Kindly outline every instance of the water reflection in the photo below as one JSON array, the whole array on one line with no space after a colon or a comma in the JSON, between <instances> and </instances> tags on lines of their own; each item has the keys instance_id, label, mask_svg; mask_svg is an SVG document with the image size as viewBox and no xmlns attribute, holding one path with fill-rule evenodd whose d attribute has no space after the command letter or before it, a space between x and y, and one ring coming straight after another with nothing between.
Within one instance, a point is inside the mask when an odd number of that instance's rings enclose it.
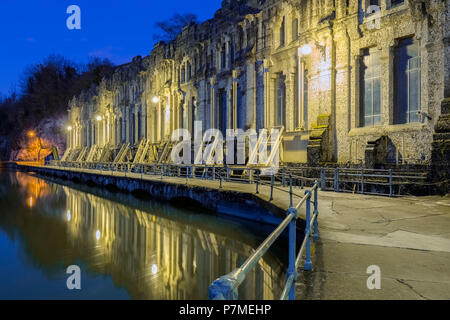
<instances>
[{"instance_id":1,"label":"water reflection","mask_svg":"<svg viewBox=\"0 0 450 320\"><path fill-rule=\"evenodd\" d=\"M31 264L48 274L64 272L67 266L81 262L90 273L110 277L117 288L125 288L132 299L207 299L208 286L214 279L231 271L243 262L266 235L257 224L222 219L209 215L177 208L170 205L137 199L129 195L63 185L42 180L24 173L0 173L0 206L2 210L0 217L0 228L17 242L16 235L24 242L24 250ZM270 252L240 288L240 299L275 299L280 295L285 269L280 257ZM57 277L63 287L66 282Z\"/></svg>"}]
</instances>

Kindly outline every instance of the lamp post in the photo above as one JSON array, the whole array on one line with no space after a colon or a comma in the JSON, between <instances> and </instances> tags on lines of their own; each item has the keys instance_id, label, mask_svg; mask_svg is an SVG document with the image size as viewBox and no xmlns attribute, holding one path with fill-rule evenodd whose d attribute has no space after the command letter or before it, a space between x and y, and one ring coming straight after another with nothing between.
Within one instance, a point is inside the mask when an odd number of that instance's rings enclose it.
<instances>
[{"instance_id":1,"label":"lamp post","mask_svg":"<svg viewBox=\"0 0 450 320\"><path fill-rule=\"evenodd\" d=\"M303 57L311 54L313 48L308 44L306 44L298 49L298 62L299 70L298 74L299 78L298 84L299 82L298 95L299 106L298 108L299 112L298 116L299 126L305 128L306 124L306 120L304 116L305 111L304 90L305 63Z\"/></svg>"}]
</instances>

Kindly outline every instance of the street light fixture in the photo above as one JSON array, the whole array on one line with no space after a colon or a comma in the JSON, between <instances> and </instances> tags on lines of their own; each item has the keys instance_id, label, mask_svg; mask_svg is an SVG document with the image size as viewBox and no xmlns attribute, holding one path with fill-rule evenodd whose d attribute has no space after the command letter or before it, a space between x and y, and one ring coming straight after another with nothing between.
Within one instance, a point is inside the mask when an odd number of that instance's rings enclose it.
<instances>
[{"instance_id":1,"label":"street light fixture","mask_svg":"<svg viewBox=\"0 0 450 320\"><path fill-rule=\"evenodd\" d=\"M96 115L96 120L99 121L103 120L102 119L102 118L99 114L97 117Z\"/></svg>"},{"instance_id":2,"label":"street light fixture","mask_svg":"<svg viewBox=\"0 0 450 320\"><path fill-rule=\"evenodd\" d=\"M67 128L68 131L72 131L73 130L72 126L69 125Z\"/></svg>"},{"instance_id":3,"label":"street light fixture","mask_svg":"<svg viewBox=\"0 0 450 320\"><path fill-rule=\"evenodd\" d=\"M160 99L159 97L155 96L154 96L152 100L152 102L156 104L157 103L159 103Z\"/></svg>"},{"instance_id":4,"label":"street light fixture","mask_svg":"<svg viewBox=\"0 0 450 320\"><path fill-rule=\"evenodd\" d=\"M35 137L36 135L35 131L31 130L32 131L28 131L28 136L31 138Z\"/></svg>"},{"instance_id":5,"label":"street light fixture","mask_svg":"<svg viewBox=\"0 0 450 320\"><path fill-rule=\"evenodd\" d=\"M312 50L311 46L308 44L306 44L300 48L299 49L299 56L302 55L302 56L311 54Z\"/></svg>"}]
</instances>

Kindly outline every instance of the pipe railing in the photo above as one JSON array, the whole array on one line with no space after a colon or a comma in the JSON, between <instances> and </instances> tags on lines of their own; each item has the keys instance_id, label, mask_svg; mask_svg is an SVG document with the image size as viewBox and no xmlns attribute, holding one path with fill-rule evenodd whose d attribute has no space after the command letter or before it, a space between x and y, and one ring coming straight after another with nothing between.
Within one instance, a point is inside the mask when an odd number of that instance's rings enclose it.
<instances>
[{"instance_id":1,"label":"pipe railing","mask_svg":"<svg viewBox=\"0 0 450 320\"><path fill-rule=\"evenodd\" d=\"M194 178L220 180L221 188L225 182L255 183L259 186L270 185L270 201L273 201L273 193L276 189L285 191L289 176L293 179L292 185L302 189L312 185L316 180L320 180L320 187L323 191L346 192L385 195L392 197L396 194L400 194L402 186L412 183L423 183L427 177L413 172L384 169L344 168L327 168L309 167L293 168L281 167L275 172L270 173L271 167L212 165L180 165L157 163L144 164L124 163L110 163L51 161L58 166L84 169L126 172L135 172L143 170L152 175L185 177L187 179ZM262 175L261 173L269 169L269 174ZM180 173L176 173L177 169Z\"/></svg>"},{"instance_id":2,"label":"pipe railing","mask_svg":"<svg viewBox=\"0 0 450 320\"><path fill-rule=\"evenodd\" d=\"M304 268L307 271L312 270L312 266L310 250L310 237L312 233L311 229L314 229L314 239L317 240L319 236L318 231L318 181L311 190L306 191L304 197L295 207L291 206L287 211L287 216L283 221L266 239L244 263L244 264L229 274L221 277L212 283L209 288L209 296L211 300L238 300L238 289L249 273L285 230L289 225L289 264L287 272L287 278L285 287L281 296L282 301L286 299L295 300L295 288L294 284L297 279L297 270L300 266L303 253L306 249L306 258ZM296 221L298 218L298 209L306 202L306 226L304 240L299 254L296 257ZM310 216L310 204L313 191L314 193L314 212L312 220Z\"/></svg>"}]
</instances>

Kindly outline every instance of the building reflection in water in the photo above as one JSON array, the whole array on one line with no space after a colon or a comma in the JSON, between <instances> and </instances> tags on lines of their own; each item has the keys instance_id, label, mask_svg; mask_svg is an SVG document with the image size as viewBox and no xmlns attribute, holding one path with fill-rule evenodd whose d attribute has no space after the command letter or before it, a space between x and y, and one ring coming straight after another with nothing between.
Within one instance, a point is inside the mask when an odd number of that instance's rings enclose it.
<instances>
[{"instance_id":1,"label":"building reflection in water","mask_svg":"<svg viewBox=\"0 0 450 320\"><path fill-rule=\"evenodd\" d=\"M39 220L40 230L28 230L24 240L34 244L28 246L34 258L45 257L39 264L44 265L63 263L64 267L81 260L91 272L110 276L118 287L125 288L132 299L207 299L209 284L220 276L228 273L244 262L265 235L259 235L243 224L209 215L201 214L157 202L139 200L129 195L109 193L105 198L104 191L100 196L93 193L94 189L87 191L74 186L70 187L48 182L23 173L15 173L14 180L19 184L21 193L26 202L33 198L32 208L33 214L24 219ZM278 256L270 252L259 264L240 288L240 299L278 299L283 283L285 267ZM50 237L52 241L42 241L43 236Z\"/></svg>"}]
</instances>

